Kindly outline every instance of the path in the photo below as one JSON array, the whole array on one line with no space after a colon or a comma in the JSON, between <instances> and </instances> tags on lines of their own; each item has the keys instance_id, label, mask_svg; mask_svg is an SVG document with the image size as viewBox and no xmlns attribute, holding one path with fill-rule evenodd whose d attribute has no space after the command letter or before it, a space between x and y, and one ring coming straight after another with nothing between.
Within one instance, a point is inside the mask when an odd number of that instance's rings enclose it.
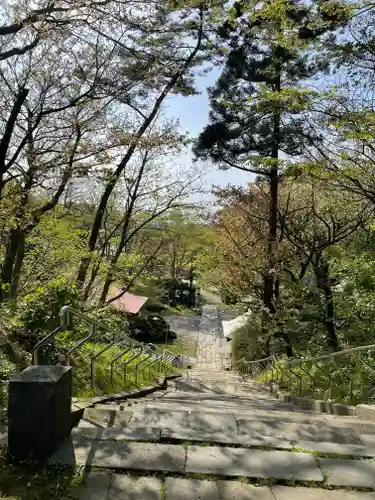
<instances>
[{"instance_id":1,"label":"path","mask_svg":"<svg viewBox=\"0 0 375 500\"><path fill-rule=\"evenodd\" d=\"M197 359L196 368L211 371L225 369L230 367L230 344L224 338L222 334L220 322L216 305L204 305L202 308L202 312L197 345Z\"/></svg>"},{"instance_id":2,"label":"path","mask_svg":"<svg viewBox=\"0 0 375 500\"><path fill-rule=\"evenodd\" d=\"M90 472L87 476L81 500L375 500L375 423L361 421L355 418L332 416L305 411L288 403L278 401L254 381L245 381L234 373L220 370L222 359L218 345L220 334L215 325L216 318L214 309L208 308L203 316L203 335L199 350L199 366L182 378L170 383L167 390L154 393L138 400L123 401L117 404L100 405L88 410L70 438L51 459L51 463L93 466L104 470Z\"/></svg>"}]
</instances>

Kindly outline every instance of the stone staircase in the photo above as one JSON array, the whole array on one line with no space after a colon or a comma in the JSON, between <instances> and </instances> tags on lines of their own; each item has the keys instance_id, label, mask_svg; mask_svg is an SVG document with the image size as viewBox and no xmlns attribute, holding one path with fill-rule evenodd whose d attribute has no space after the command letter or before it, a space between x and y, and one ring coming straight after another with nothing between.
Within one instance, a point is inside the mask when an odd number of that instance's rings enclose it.
<instances>
[{"instance_id":1,"label":"stone staircase","mask_svg":"<svg viewBox=\"0 0 375 500\"><path fill-rule=\"evenodd\" d=\"M209 363L209 367L203 365L170 383L167 389L150 394L143 398L96 406L86 410L79 424L72 432L71 436L50 459L51 463L88 467L81 500L260 500L375 500L375 424L354 418L313 413L275 399L260 385L253 381L246 381L232 372L220 370Z\"/></svg>"}]
</instances>

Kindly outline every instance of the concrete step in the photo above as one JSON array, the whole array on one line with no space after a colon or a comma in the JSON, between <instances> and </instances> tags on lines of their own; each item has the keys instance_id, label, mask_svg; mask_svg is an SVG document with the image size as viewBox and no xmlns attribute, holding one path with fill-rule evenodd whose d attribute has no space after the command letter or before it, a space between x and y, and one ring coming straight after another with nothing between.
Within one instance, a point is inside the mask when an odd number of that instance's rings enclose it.
<instances>
[{"instance_id":1,"label":"concrete step","mask_svg":"<svg viewBox=\"0 0 375 500\"><path fill-rule=\"evenodd\" d=\"M274 429L272 422L260 421L237 420L232 416L225 415L217 416L213 419L201 414L192 416L181 412L177 415L159 413L159 418L155 418L155 414L139 413L130 422L128 426L107 428L97 426L75 428L72 432L72 439L91 439L103 441L119 440L120 441L182 442L213 443L231 445L237 447L262 447L274 449L289 450L296 449L324 454L335 454L348 456L375 457L375 436L371 434L361 434L349 427L329 426L319 426L311 424L300 424L285 422L278 422L278 428Z\"/></svg>"},{"instance_id":2,"label":"concrete step","mask_svg":"<svg viewBox=\"0 0 375 500\"><path fill-rule=\"evenodd\" d=\"M150 500L234 500L299 500L303 499L310 500L371 500L375 499L375 494L370 492L347 491L342 489L332 490L318 488L292 487L276 485L272 486L256 486L237 481L188 479L176 477L135 476L103 471L94 471L87 476L83 493L79 500L104 500L109 499Z\"/></svg>"},{"instance_id":3,"label":"concrete step","mask_svg":"<svg viewBox=\"0 0 375 500\"><path fill-rule=\"evenodd\" d=\"M136 471L174 473L181 475L196 474L232 478L243 477L255 479L304 481L304 483L321 484L325 483L329 486L344 486L375 489L375 462L370 460L350 460L323 458L317 459L312 454L290 451L267 450L213 446L187 446L144 442L123 442L119 440L101 440L69 438L49 460L49 464L61 464L71 466L85 466Z\"/></svg>"},{"instance_id":4,"label":"concrete step","mask_svg":"<svg viewBox=\"0 0 375 500\"><path fill-rule=\"evenodd\" d=\"M202 396L203 397L185 398L166 397L163 401L172 403L176 405L181 405L198 406L206 408L210 407L227 408L237 409L240 412L247 409L252 410L258 410L280 412L298 412L303 414L308 413L308 410L304 410L300 408L291 406L287 403L281 403L277 400L264 402L255 400L237 400L213 398ZM161 400L159 404L162 404ZM312 410L310 413L313 414Z\"/></svg>"},{"instance_id":5,"label":"concrete step","mask_svg":"<svg viewBox=\"0 0 375 500\"><path fill-rule=\"evenodd\" d=\"M252 393L263 394L265 398L270 395L264 390L255 389L247 384L240 381L234 381L198 380L194 380L180 379L182 380L177 380L172 384L168 384L168 389L172 391L172 387L176 388L176 390L184 391L195 390L211 390L224 392L228 391L242 391L246 393Z\"/></svg>"},{"instance_id":6,"label":"concrete step","mask_svg":"<svg viewBox=\"0 0 375 500\"><path fill-rule=\"evenodd\" d=\"M109 418L110 412L125 412L129 417L134 411L143 409L154 410L160 410L164 412L188 412L203 411L209 414L226 414L230 413L235 414L237 418L244 418L250 420L258 420L291 422L310 423L322 422L325 423L329 422L344 427L348 426L357 429L367 434L375 433L375 423L371 421L360 420L355 417L332 415L316 413L307 410L287 411L264 411L264 409L260 409L239 405L208 406L206 403L203 407L201 403L183 403L171 401L156 401L132 400L133 404L129 408L126 404L118 405L98 405L94 408L96 412L94 418L99 419L102 410L105 418ZM92 414L84 412L86 417L91 418Z\"/></svg>"},{"instance_id":7,"label":"concrete step","mask_svg":"<svg viewBox=\"0 0 375 500\"><path fill-rule=\"evenodd\" d=\"M153 429L160 429L163 438L170 439L216 442L238 445L257 446L261 445L284 449L295 448L348 455L375 456L375 424L358 420L336 419L326 416L318 420L314 418L295 419L293 414L281 415L277 412L274 417L260 412L256 413L243 414L224 412L191 411L191 409L150 407L136 406L132 412L112 409L108 410L88 410L84 417L81 421L79 427L131 429L145 427ZM343 445L349 445L344 450Z\"/></svg>"}]
</instances>

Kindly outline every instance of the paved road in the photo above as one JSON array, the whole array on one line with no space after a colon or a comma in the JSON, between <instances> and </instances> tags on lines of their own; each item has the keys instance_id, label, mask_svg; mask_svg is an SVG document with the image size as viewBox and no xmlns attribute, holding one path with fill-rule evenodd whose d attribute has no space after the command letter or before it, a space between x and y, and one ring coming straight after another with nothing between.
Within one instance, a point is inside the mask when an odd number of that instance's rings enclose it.
<instances>
[{"instance_id":1,"label":"paved road","mask_svg":"<svg viewBox=\"0 0 375 500\"><path fill-rule=\"evenodd\" d=\"M200 316L192 316L174 315L164 317L170 326L171 330L175 332L180 336L191 336L197 335L201 319Z\"/></svg>"}]
</instances>

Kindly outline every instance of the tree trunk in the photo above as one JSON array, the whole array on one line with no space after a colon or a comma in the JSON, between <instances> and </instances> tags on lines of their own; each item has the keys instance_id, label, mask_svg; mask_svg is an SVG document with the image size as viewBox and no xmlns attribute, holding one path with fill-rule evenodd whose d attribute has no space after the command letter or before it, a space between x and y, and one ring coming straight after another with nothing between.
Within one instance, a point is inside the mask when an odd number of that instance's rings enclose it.
<instances>
[{"instance_id":1,"label":"tree trunk","mask_svg":"<svg viewBox=\"0 0 375 500\"><path fill-rule=\"evenodd\" d=\"M10 233L6 248L5 256L3 262L0 275L1 288L0 291L0 301L2 302L10 298L12 294L11 289L13 280L13 276L15 265L17 259L17 255L20 249L20 246L24 240L23 232L18 228L13 228Z\"/></svg>"},{"instance_id":2,"label":"tree trunk","mask_svg":"<svg viewBox=\"0 0 375 500\"><path fill-rule=\"evenodd\" d=\"M272 166L270 176L270 199L269 222L268 247L267 250L268 254L267 259L268 259L266 272L264 278L264 305L271 313L275 313L275 306L274 299L275 291L274 287L275 281L275 256L277 236L277 223L278 219L277 215L278 205L278 168Z\"/></svg>"},{"instance_id":3,"label":"tree trunk","mask_svg":"<svg viewBox=\"0 0 375 500\"><path fill-rule=\"evenodd\" d=\"M11 287L11 298L15 298L17 296L19 288L21 273L22 268L25 255L25 243L26 237L25 233L21 231L19 241L17 253L16 258L14 263L12 280Z\"/></svg>"},{"instance_id":4,"label":"tree trunk","mask_svg":"<svg viewBox=\"0 0 375 500\"><path fill-rule=\"evenodd\" d=\"M121 237L115 252L110 261L110 266L103 287L99 303L104 304L107 298L107 296L110 286L114 280L114 268L116 267L118 260L122 253L125 248L127 239L131 213L128 211L131 210L132 211L134 204L131 204L131 208L128 209L122 230Z\"/></svg>"},{"instance_id":5,"label":"tree trunk","mask_svg":"<svg viewBox=\"0 0 375 500\"><path fill-rule=\"evenodd\" d=\"M4 185L4 175L6 174L9 167L9 164L6 163L6 159L9 147L16 123L18 117L21 111L21 109L28 95L29 90L25 88L21 88L14 102L13 106L6 123L4 132L3 136L0 141L0 196L1 198Z\"/></svg>"},{"instance_id":6,"label":"tree trunk","mask_svg":"<svg viewBox=\"0 0 375 500\"><path fill-rule=\"evenodd\" d=\"M271 157L275 162L271 167L269 174L269 195L270 199L269 218L267 258L268 258L267 266L264 278L264 305L272 314L275 313L275 307L276 305L274 300L275 292L274 286L276 277L275 270L276 258L275 258L277 239L278 217L278 187L279 181L277 161L279 157L280 129L281 114L279 109L276 108L274 112L273 141ZM277 76L275 80L274 88L275 92L281 92L281 68L277 68Z\"/></svg>"},{"instance_id":7,"label":"tree trunk","mask_svg":"<svg viewBox=\"0 0 375 500\"><path fill-rule=\"evenodd\" d=\"M103 287L101 295L99 302L100 304L104 304L107 298L108 292L110 287L114 280L113 276L113 272L111 268L107 274ZM114 266L117 262L116 258L116 263L113 264ZM111 261L111 265L112 267L112 259Z\"/></svg>"},{"instance_id":8,"label":"tree trunk","mask_svg":"<svg viewBox=\"0 0 375 500\"><path fill-rule=\"evenodd\" d=\"M322 261L314 266L314 272L316 279L318 288L322 293L324 298L325 316L324 322L327 334L327 346L330 351L336 351L340 350L340 345L335 326L335 317L333 296L329 274L329 263Z\"/></svg>"}]
</instances>

